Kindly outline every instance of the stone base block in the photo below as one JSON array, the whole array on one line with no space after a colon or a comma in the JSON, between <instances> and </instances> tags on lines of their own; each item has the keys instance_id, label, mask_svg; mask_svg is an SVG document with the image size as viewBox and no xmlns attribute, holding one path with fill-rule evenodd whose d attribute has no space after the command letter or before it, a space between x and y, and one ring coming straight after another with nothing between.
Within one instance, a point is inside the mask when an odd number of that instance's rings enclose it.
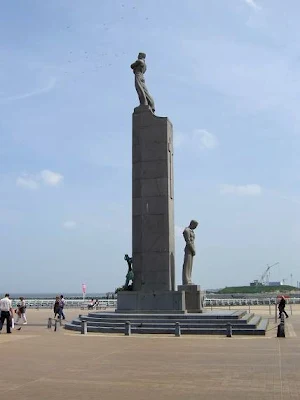
<instances>
[{"instance_id":1,"label":"stone base block","mask_svg":"<svg viewBox=\"0 0 300 400\"><path fill-rule=\"evenodd\" d=\"M191 285L179 285L178 288L178 292L184 293L185 297L185 299L186 311L190 313L199 313L203 312L204 296L204 292L201 292L201 289L199 285L189 284Z\"/></svg>"},{"instance_id":2,"label":"stone base block","mask_svg":"<svg viewBox=\"0 0 300 400\"><path fill-rule=\"evenodd\" d=\"M117 306L116 313L160 313L164 314L179 313L185 313L186 311L185 298L186 300L185 292L172 291L154 292L128 291L118 292L117 301Z\"/></svg>"}]
</instances>

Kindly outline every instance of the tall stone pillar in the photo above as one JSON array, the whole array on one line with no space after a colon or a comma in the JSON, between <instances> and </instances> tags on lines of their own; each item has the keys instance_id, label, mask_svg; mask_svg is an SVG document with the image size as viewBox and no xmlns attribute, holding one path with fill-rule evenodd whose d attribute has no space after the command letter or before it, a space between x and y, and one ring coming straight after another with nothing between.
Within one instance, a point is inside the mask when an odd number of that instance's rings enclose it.
<instances>
[{"instance_id":1,"label":"tall stone pillar","mask_svg":"<svg viewBox=\"0 0 300 400\"><path fill-rule=\"evenodd\" d=\"M175 290L174 273L174 196L173 173L173 134L172 125L168 118L154 116L147 106L141 106L136 108L133 114L132 178L132 229L133 261L135 278L133 290L149 292L154 290L165 291Z\"/></svg>"},{"instance_id":2,"label":"tall stone pillar","mask_svg":"<svg viewBox=\"0 0 300 400\"><path fill-rule=\"evenodd\" d=\"M175 271L174 254L175 250L174 229L174 186L173 163L173 134L172 125L168 118L155 116L147 105L141 105L134 110L133 119L132 174L132 249L134 277L133 286L133 291L118 292L118 299L117 312L185 312L185 292L175 291Z\"/></svg>"}]
</instances>

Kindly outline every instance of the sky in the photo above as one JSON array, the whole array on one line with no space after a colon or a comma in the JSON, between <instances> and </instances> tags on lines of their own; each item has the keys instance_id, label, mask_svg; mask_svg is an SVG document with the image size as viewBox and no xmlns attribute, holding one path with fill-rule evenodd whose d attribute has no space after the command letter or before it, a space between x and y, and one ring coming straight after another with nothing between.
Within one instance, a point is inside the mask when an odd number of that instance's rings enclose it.
<instances>
[{"instance_id":1,"label":"sky","mask_svg":"<svg viewBox=\"0 0 300 400\"><path fill-rule=\"evenodd\" d=\"M300 34L299 23L300 3L296 0L285 2L278 0L100 0L18 0L10 1L0 0L0 216L0 292L80 292L82 283L86 283L88 292L108 292L124 284L127 267L123 254L131 252L131 131L132 113L138 102L130 65L141 51L147 53L146 84L156 103L156 115L169 117L174 129L175 225L176 239L176 282L180 284L184 245L182 231L192 218L200 221L196 232L196 251L192 279L204 289L248 284L262 275L267 266L279 262L270 271L270 280L295 284L299 280L300 200L300 116L298 108L300 89Z\"/></svg>"}]
</instances>

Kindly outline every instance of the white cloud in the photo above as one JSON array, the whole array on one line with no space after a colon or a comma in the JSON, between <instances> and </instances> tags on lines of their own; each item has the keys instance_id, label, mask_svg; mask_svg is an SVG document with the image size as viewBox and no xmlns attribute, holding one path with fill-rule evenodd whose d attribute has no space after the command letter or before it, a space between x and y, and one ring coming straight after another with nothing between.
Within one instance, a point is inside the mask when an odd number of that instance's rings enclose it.
<instances>
[{"instance_id":1,"label":"white cloud","mask_svg":"<svg viewBox=\"0 0 300 400\"><path fill-rule=\"evenodd\" d=\"M261 10L261 7L257 5L255 1L253 0L243 0L246 4L255 10Z\"/></svg>"},{"instance_id":2,"label":"white cloud","mask_svg":"<svg viewBox=\"0 0 300 400\"><path fill-rule=\"evenodd\" d=\"M16 185L22 187L33 190L38 188L38 184L35 178L26 174L21 175L23 176L18 177L16 181Z\"/></svg>"},{"instance_id":3,"label":"white cloud","mask_svg":"<svg viewBox=\"0 0 300 400\"><path fill-rule=\"evenodd\" d=\"M180 132L176 132L174 136L174 147L176 148L180 147L187 146L196 150L212 149L218 146L219 142L216 136L210 132L204 129L196 129L188 134L184 134Z\"/></svg>"},{"instance_id":4,"label":"white cloud","mask_svg":"<svg viewBox=\"0 0 300 400\"><path fill-rule=\"evenodd\" d=\"M198 146L202 149L212 149L216 147L219 143L215 135L214 135L206 130L202 129L198 129L193 132L193 141L196 143L194 144L198 143Z\"/></svg>"},{"instance_id":5,"label":"white cloud","mask_svg":"<svg viewBox=\"0 0 300 400\"><path fill-rule=\"evenodd\" d=\"M38 89L31 92L21 94L4 98L0 98L0 102L2 103L4 102L5 103L10 101L19 100L32 97L38 95L49 92L55 87L57 79L53 77L52 76L46 86Z\"/></svg>"},{"instance_id":6,"label":"white cloud","mask_svg":"<svg viewBox=\"0 0 300 400\"><path fill-rule=\"evenodd\" d=\"M40 185L40 183L42 183L49 186L57 186L63 181L64 177L60 173L56 173L52 171L48 170L43 170L36 175L32 175L25 173L24 172L21 176L17 178L16 183L17 186L24 187L30 189L37 189Z\"/></svg>"},{"instance_id":7,"label":"white cloud","mask_svg":"<svg viewBox=\"0 0 300 400\"><path fill-rule=\"evenodd\" d=\"M184 237L183 236L183 234L184 228L180 226L176 225L175 226L175 237L180 238Z\"/></svg>"},{"instance_id":8,"label":"white cloud","mask_svg":"<svg viewBox=\"0 0 300 400\"><path fill-rule=\"evenodd\" d=\"M40 177L44 184L51 186L56 186L60 184L63 180L63 175L54 172L49 170L44 170L39 173Z\"/></svg>"},{"instance_id":9,"label":"white cloud","mask_svg":"<svg viewBox=\"0 0 300 400\"><path fill-rule=\"evenodd\" d=\"M180 146L183 145L185 141L185 136L184 134L179 132L175 132L174 135L173 142L174 148L182 147Z\"/></svg>"},{"instance_id":10,"label":"white cloud","mask_svg":"<svg viewBox=\"0 0 300 400\"><path fill-rule=\"evenodd\" d=\"M237 185L222 184L221 186L220 184L220 193L223 194L232 194L240 196L257 196L261 195L262 191L262 190L261 186L257 184Z\"/></svg>"},{"instance_id":11,"label":"white cloud","mask_svg":"<svg viewBox=\"0 0 300 400\"><path fill-rule=\"evenodd\" d=\"M74 221L71 220L63 222L62 227L63 225L63 228L71 230L71 229L75 229L77 225L78 224Z\"/></svg>"}]
</instances>

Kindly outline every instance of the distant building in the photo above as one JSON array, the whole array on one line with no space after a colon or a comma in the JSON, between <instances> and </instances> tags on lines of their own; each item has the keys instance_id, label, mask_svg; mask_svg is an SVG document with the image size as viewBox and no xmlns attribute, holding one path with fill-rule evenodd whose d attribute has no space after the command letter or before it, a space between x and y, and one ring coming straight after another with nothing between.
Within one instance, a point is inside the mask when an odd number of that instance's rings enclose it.
<instances>
[{"instance_id":1,"label":"distant building","mask_svg":"<svg viewBox=\"0 0 300 400\"><path fill-rule=\"evenodd\" d=\"M251 285L250 286L278 286L284 285L283 284L282 280L281 282L274 282L276 281L272 282L264 283L264 284L258 281L259 280L255 280L249 284Z\"/></svg>"},{"instance_id":2,"label":"distant building","mask_svg":"<svg viewBox=\"0 0 300 400\"><path fill-rule=\"evenodd\" d=\"M253 286L251 287L256 286L262 286L262 282L261 284L258 280L255 280L249 284L251 285L249 286Z\"/></svg>"}]
</instances>

